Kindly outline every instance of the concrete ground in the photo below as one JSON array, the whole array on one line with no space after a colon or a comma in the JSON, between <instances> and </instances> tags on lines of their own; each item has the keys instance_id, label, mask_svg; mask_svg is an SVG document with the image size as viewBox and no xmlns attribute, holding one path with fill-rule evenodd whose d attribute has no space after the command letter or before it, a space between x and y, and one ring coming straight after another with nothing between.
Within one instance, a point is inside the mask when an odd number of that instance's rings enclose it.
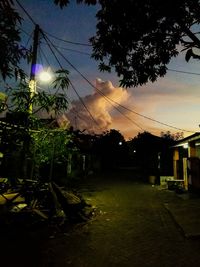
<instances>
[{"instance_id":1,"label":"concrete ground","mask_svg":"<svg viewBox=\"0 0 200 267\"><path fill-rule=\"evenodd\" d=\"M149 267L166 267L174 266L179 267L200 266L200 239L196 238L187 238L195 236L185 234L189 230L183 227L183 220L186 226L189 222L187 210L183 208L190 200L179 197L172 191L162 190L157 186L152 187L151 185L138 182L134 180L133 174L127 174L119 173L109 178L110 176L99 177L99 180L91 179L87 185L83 184L80 191L88 203L94 206L96 215L87 223L77 225L71 229L67 228L45 239L40 235L34 236L34 234L17 239L10 237L10 243L1 243L0 248L2 261L6 260L8 267L15 263L15 266L44 267L65 267L69 266L76 267ZM182 210L178 209L182 205ZM196 217L200 218L196 212Z\"/></svg>"}]
</instances>

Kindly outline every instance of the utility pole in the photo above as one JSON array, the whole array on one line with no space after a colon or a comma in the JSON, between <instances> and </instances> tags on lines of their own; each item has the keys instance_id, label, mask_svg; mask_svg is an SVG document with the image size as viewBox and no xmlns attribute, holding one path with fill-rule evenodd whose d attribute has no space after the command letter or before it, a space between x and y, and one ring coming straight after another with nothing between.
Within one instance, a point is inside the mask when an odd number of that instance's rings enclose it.
<instances>
[{"instance_id":1,"label":"utility pole","mask_svg":"<svg viewBox=\"0 0 200 267\"><path fill-rule=\"evenodd\" d=\"M32 99L34 95L36 92L36 82L35 78L36 72L37 54L39 38L39 33L40 29L38 24L36 24L35 27L33 41L33 49L32 54L31 69L29 85L30 97L29 109L29 113L32 113L33 106L32 105Z\"/></svg>"},{"instance_id":2,"label":"utility pole","mask_svg":"<svg viewBox=\"0 0 200 267\"><path fill-rule=\"evenodd\" d=\"M36 72L37 54L39 37L39 25L36 24L35 27L33 39L33 48L32 53L31 68L29 84L29 95L27 111L28 114L26 115L31 115L33 110L33 105L32 103L34 94L36 93L36 82L35 78ZM30 145L29 137L28 139L26 138L23 143L23 158L24 156L23 163L23 174L24 178L27 177L28 173L28 161L27 157ZM27 133L29 136L29 121L28 119L28 123L26 126L28 131ZM31 173L30 175L32 176L33 169L32 171L31 169Z\"/></svg>"}]
</instances>

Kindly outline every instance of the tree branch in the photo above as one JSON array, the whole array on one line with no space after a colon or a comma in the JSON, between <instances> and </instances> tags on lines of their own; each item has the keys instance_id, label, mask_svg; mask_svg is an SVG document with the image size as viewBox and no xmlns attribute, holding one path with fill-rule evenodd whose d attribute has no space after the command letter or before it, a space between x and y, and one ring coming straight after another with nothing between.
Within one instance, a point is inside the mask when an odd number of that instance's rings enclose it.
<instances>
[{"instance_id":1,"label":"tree branch","mask_svg":"<svg viewBox=\"0 0 200 267\"><path fill-rule=\"evenodd\" d=\"M200 48L200 41L199 39L191 30L181 23L178 22L178 23L181 28L187 35L194 43L196 45L197 45L198 48Z\"/></svg>"}]
</instances>

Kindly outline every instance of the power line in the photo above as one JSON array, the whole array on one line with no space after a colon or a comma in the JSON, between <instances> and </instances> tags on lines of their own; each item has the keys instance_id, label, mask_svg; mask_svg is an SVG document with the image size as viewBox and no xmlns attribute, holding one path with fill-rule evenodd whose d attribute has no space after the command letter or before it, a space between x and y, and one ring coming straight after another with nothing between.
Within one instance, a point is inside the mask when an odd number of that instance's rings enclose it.
<instances>
[{"instance_id":1,"label":"power line","mask_svg":"<svg viewBox=\"0 0 200 267\"><path fill-rule=\"evenodd\" d=\"M18 0L16 0L17 3L23 11L34 25L36 25L37 24L32 17L28 12L20 3Z\"/></svg>"},{"instance_id":2,"label":"power line","mask_svg":"<svg viewBox=\"0 0 200 267\"><path fill-rule=\"evenodd\" d=\"M94 118L90 111L89 110L80 96L74 86L70 80L70 84L78 97L80 101L89 114L92 119L98 127L101 131L102 130L99 126L97 122ZM49 47L52 53L56 59L56 60L58 63L61 69L63 69L63 68L61 64L51 47L49 43L48 44L48 40L54 48L55 50L54 44L51 43L51 41L49 41L48 37L45 36L43 32L42 33L45 40L46 40L47 44ZM117 109L119 113L120 113L129 120L135 125L142 130L145 131L142 127L130 118L123 113L116 107L114 108ZM112 106L112 103L111 104Z\"/></svg>"},{"instance_id":3,"label":"power line","mask_svg":"<svg viewBox=\"0 0 200 267\"><path fill-rule=\"evenodd\" d=\"M198 75L199 77L200 73L196 73L192 72L182 71L168 68L170 69L167 70L179 73L188 74L194 75Z\"/></svg>"},{"instance_id":4,"label":"power line","mask_svg":"<svg viewBox=\"0 0 200 267\"><path fill-rule=\"evenodd\" d=\"M52 52L59 64L61 68L62 68L62 67L58 59L48 42L50 42L50 43L59 54L63 57L63 56L60 52L49 39L42 31L43 36L46 41ZM77 95L79 99L90 115L97 125L98 125L96 121L96 119L95 121L92 115L85 105L83 101L78 94L78 93L75 89L72 83L70 82L71 85ZM144 131L144 129L138 124L130 118L123 113L116 107L115 108L116 110L129 120L135 125L139 128ZM71 64L68 60L64 57L65 60L67 60L68 64ZM112 106L112 103L111 104Z\"/></svg>"},{"instance_id":5,"label":"power line","mask_svg":"<svg viewBox=\"0 0 200 267\"><path fill-rule=\"evenodd\" d=\"M79 112L74 109L70 109L70 113L71 111L74 115L75 113L76 118L77 117L81 120L86 122L87 124L87 121L82 117L79 115L81 114L77 113ZM70 102L72 106L73 105L71 99L68 98L69 104Z\"/></svg>"},{"instance_id":6,"label":"power line","mask_svg":"<svg viewBox=\"0 0 200 267\"><path fill-rule=\"evenodd\" d=\"M79 42L69 41L70 40L65 40L56 36L45 31L44 31L45 33L53 38L63 42L75 45L83 46L92 47L92 45L90 44L83 43ZM37 25L36 21L33 18L18 0L16 0L17 3L23 11L34 25Z\"/></svg>"},{"instance_id":7,"label":"power line","mask_svg":"<svg viewBox=\"0 0 200 267\"><path fill-rule=\"evenodd\" d=\"M20 30L28 36L28 39L25 46L27 48L28 45L33 36L33 32L30 34L27 33L23 28L19 27L17 28Z\"/></svg>"},{"instance_id":8,"label":"power line","mask_svg":"<svg viewBox=\"0 0 200 267\"><path fill-rule=\"evenodd\" d=\"M48 39L51 44L52 45L53 45L56 50L67 62L71 67L79 73L84 80L85 80L102 95L105 99L109 100L109 102L112 102L116 104L120 107L124 108L126 110L144 118L155 122L160 124L174 129L179 130L186 132L192 132L194 131L189 131L164 123L149 117L141 114L129 109L115 101L110 98L104 94L89 81L73 64L56 48L55 47L49 39ZM81 43L64 40L55 36L51 34L46 32L48 35L56 39L64 42L73 44L78 45L88 46L92 46L92 45ZM34 20L21 4L20 4L18 0L16 0L17 3L22 9L35 26L36 24L36 22ZM189 72L176 70L170 69L167 70L171 71L188 74L196 75L200 75L200 74L196 73ZM117 107L115 105L114 107L121 113ZM122 112L123 116L126 116L123 114ZM43 35L44 37L44 34ZM55 57L55 54L54 55Z\"/></svg>"},{"instance_id":9,"label":"power line","mask_svg":"<svg viewBox=\"0 0 200 267\"><path fill-rule=\"evenodd\" d=\"M48 38L47 39L57 52L64 58L67 63L81 75L88 83L98 91L99 91L104 98L107 98L107 102L108 100L112 106L113 106L111 102L111 99L110 99L101 92L98 88L94 87L90 81L80 72L79 71L72 63L71 65L71 62L67 60L67 59L54 45L49 39L49 38L45 36L44 38ZM121 111L118 107L114 106L115 109L125 117L133 123L139 128L144 131L144 129L138 124L130 118L123 113Z\"/></svg>"},{"instance_id":10,"label":"power line","mask_svg":"<svg viewBox=\"0 0 200 267\"><path fill-rule=\"evenodd\" d=\"M164 123L149 117L132 110L128 108L113 100L104 94L89 81L74 65L62 54L61 53L58 49L56 49L59 54L63 57L72 68L78 72L81 76L85 80L95 89L105 98L110 102L110 101L114 103L120 107L123 108L128 111L144 118L160 124L174 129L179 130L186 132L192 133L195 131L191 131L187 130L177 127ZM114 106L118 111L119 112L128 119L132 122L138 127L144 131L144 129L137 124L127 116L120 111L116 106ZM170 69L168 70L184 73L191 74L200 75L200 74L194 73L186 72L175 70ZM54 46L52 43L50 44Z\"/></svg>"},{"instance_id":11,"label":"power line","mask_svg":"<svg viewBox=\"0 0 200 267\"><path fill-rule=\"evenodd\" d=\"M89 56L91 56L91 54L89 53L78 50L68 48L64 47L58 46L54 44L55 47L59 49L62 49L68 51L77 53ZM41 43L43 43L42 41ZM44 44L46 44L45 42Z\"/></svg>"},{"instance_id":12,"label":"power line","mask_svg":"<svg viewBox=\"0 0 200 267\"><path fill-rule=\"evenodd\" d=\"M94 118L93 116L87 107L82 99L79 95L77 91L71 81L69 79L69 82L76 94L86 110L87 110L88 113L92 119L98 127L99 129L99 126L97 122ZM50 46L48 37L46 36L42 30L41 31L43 36L49 47L57 62L62 70L63 70L63 68L60 62L54 52L51 46Z\"/></svg>"},{"instance_id":13,"label":"power line","mask_svg":"<svg viewBox=\"0 0 200 267\"><path fill-rule=\"evenodd\" d=\"M56 36L45 31L44 31L45 33L53 38L58 40L64 42L76 45L86 46L93 47L91 46L93 45L84 43L69 41L70 40L65 40ZM24 12L34 25L36 25L37 24L30 14L28 12L20 3L18 0L16 0L17 3ZM173 71L174 72L186 74L197 75L198 75L199 77L200 73L190 72L186 71L182 71L169 68L168 69L169 71ZM91 56L91 54L71 49L62 48L60 47L61 49L65 49L70 51L77 52L83 54L85 54Z\"/></svg>"},{"instance_id":14,"label":"power line","mask_svg":"<svg viewBox=\"0 0 200 267\"><path fill-rule=\"evenodd\" d=\"M53 38L63 42L75 45L86 46L93 47L91 46L93 45L84 43L69 41L70 40L65 40L56 36L45 31L43 32Z\"/></svg>"},{"instance_id":15,"label":"power line","mask_svg":"<svg viewBox=\"0 0 200 267\"><path fill-rule=\"evenodd\" d=\"M78 93L71 81L70 80L70 84L78 97L80 101L89 114L93 121L97 126L100 130L104 130L100 128L97 122L94 118L90 111L87 107L83 100Z\"/></svg>"},{"instance_id":16,"label":"power line","mask_svg":"<svg viewBox=\"0 0 200 267\"><path fill-rule=\"evenodd\" d=\"M70 66L79 73L84 80L86 81L96 90L106 99L120 107L126 110L144 118L155 122L168 127L171 128L178 130L185 131L183 132L188 132L192 133L194 131L190 131L173 126L159 121L144 115L134 111L124 106L113 100L104 94L88 80L73 64L57 49L55 48L57 52L61 55ZM115 105L114 107L121 113L117 107ZM53 45L52 42L51 45ZM122 114L124 115L123 112Z\"/></svg>"},{"instance_id":17,"label":"power line","mask_svg":"<svg viewBox=\"0 0 200 267\"><path fill-rule=\"evenodd\" d=\"M87 52L82 51L75 49L68 48L60 46L58 46L54 44L54 46L58 48L59 49L65 50L68 51L77 53L89 56L91 56L91 54ZM29 37L29 38L25 47L27 47L28 43L29 43L31 38L32 38L33 34L33 31L32 34L29 34L21 27L18 28ZM41 41L40 43L47 45L46 43Z\"/></svg>"}]
</instances>

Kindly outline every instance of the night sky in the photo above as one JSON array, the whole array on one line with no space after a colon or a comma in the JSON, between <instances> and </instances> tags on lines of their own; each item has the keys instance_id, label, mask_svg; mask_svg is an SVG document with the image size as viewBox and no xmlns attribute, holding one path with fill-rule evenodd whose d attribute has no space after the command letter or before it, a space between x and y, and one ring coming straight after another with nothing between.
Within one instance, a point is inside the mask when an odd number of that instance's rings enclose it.
<instances>
[{"instance_id":1,"label":"night sky","mask_svg":"<svg viewBox=\"0 0 200 267\"><path fill-rule=\"evenodd\" d=\"M32 35L34 28L34 23L37 23L51 41L62 54L57 54L57 60L48 46L41 37L38 55L38 63L52 71L60 68L59 64L70 71L70 79L76 89L76 93L72 87L68 89L67 93L70 99L72 107L68 115L62 116L69 119L71 123L75 128L85 129L97 132L113 129L119 130L127 139L135 136L139 132L148 131L159 136L161 131L171 131L171 133L180 132L186 129L183 136L187 136L198 130L199 131L200 117L200 65L198 61L191 60L188 64L184 58L185 54L180 54L177 58L173 59L168 66L169 70L166 76L157 80L157 82L134 88L119 88L119 79L115 73L101 73L98 69L98 63L89 57L92 50L88 41L95 33L96 20L95 15L99 7L71 4L62 10L53 4L53 1L47 0L26 0L20 2L28 13L30 17L16 4L16 8L24 19L21 26L22 36L22 44L28 48L32 42ZM79 96L81 98L97 123L95 124L87 110L82 105ZM120 104L117 110L109 98ZM28 75L30 71L30 66L24 65ZM102 97L99 90L108 98ZM71 44L70 42L83 44ZM164 124L166 124L174 127L169 127ZM60 38L68 42L59 40ZM43 88L41 84L39 90ZM52 35L58 38L53 38ZM199 75L191 74L195 73Z\"/></svg>"}]
</instances>

